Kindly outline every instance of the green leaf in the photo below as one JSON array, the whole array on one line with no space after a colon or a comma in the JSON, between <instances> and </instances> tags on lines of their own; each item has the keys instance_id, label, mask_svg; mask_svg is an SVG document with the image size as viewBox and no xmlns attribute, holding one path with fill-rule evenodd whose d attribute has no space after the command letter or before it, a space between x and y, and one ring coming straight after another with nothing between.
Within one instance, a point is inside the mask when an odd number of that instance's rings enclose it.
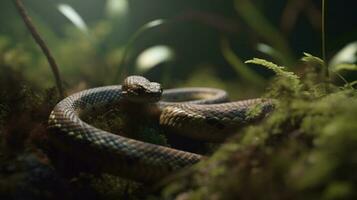
<instances>
[{"instance_id":1,"label":"green leaf","mask_svg":"<svg viewBox=\"0 0 357 200\"><path fill-rule=\"evenodd\" d=\"M157 19L152 21L151 21L144 25L143 27L144 29L149 28L150 28L161 25L167 21L162 19Z\"/></svg>"},{"instance_id":2,"label":"green leaf","mask_svg":"<svg viewBox=\"0 0 357 200\"><path fill-rule=\"evenodd\" d=\"M357 81L353 81L349 83L345 86L353 86L357 85Z\"/></svg>"},{"instance_id":3,"label":"green leaf","mask_svg":"<svg viewBox=\"0 0 357 200\"><path fill-rule=\"evenodd\" d=\"M74 8L67 4L59 4L58 6L58 10L69 20L80 30L85 33L88 34L88 28L86 24L82 18Z\"/></svg>"},{"instance_id":4,"label":"green leaf","mask_svg":"<svg viewBox=\"0 0 357 200\"><path fill-rule=\"evenodd\" d=\"M128 14L129 10L129 5L128 0L108 0L106 4L106 12L108 16L112 18L116 18L121 17Z\"/></svg>"},{"instance_id":5,"label":"green leaf","mask_svg":"<svg viewBox=\"0 0 357 200\"><path fill-rule=\"evenodd\" d=\"M221 41L221 48L222 54L228 63L233 67L237 74L239 74L244 79L248 82L250 82L258 86L263 86L264 84L264 79L255 72L248 66L235 54L231 48L227 39L223 38Z\"/></svg>"},{"instance_id":6,"label":"green leaf","mask_svg":"<svg viewBox=\"0 0 357 200\"><path fill-rule=\"evenodd\" d=\"M357 66L356 64L352 64L344 63L343 64L339 64L333 67L333 71L338 72L344 70L353 71L357 71Z\"/></svg>"},{"instance_id":7,"label":"green leaf","mask_svg":"<svg viewBox=\"0 0 357 200\"><path fill-rule=\"evenodd\" d=\"M137 70L141 73L143 73L147 71L161 63L170 61L174 59L174 54L173 50L169 47L164 45L158 45L149 48L145 50L138 56L136 64L137 68Z\"/></svg>"},{"instance_id":8,"label":"green leaf","mask_svg":"<svg viewBox=\"0 0 357 200\"><path fill-rule=\"evenodd\" d=\"M284 59L284 64L289 66L294 63L294 57L292 52L286 39L282 33L276 28L258 8L257 4L252 1L246 0L234 0L234 7L237 12L240 16L243 21L256 33L260 36L270 45L276 49L283 54L282 58Z\"/></svg>"},{"instance_id":9,"label":"green leaf","mask_svg":"<svg viewBox=\"0 0 357 200\"><path fill-rule=\"evenodd\" d=\"M283 53L280 52L280 51L273 47L268 44L264 43L258 43L256 49L261 52L269 56L275 60L281 63L286 63L286 59Z\"/></svg>"},{"instance_id":10,"label":"green leaf","mask_svg":"<svg viewBox=\"0 0 357 200\"><path fill-rule=\"evenodd\" d=\"M347 63L353 63L357 62L357 41L353 42L348 44L344 47L337 53L334 55L330 62L330 68L334 68L336 66L340 64Z\"/></svg>"},{"instance_id":11,"label":"green leaf","mask_svg":"<svg viewBox=\"0 0 357 200\"><path fill-rule=\"evenodd\" d=\"M138 29L129 39L127 43L124 48L123 55L120 62L117 72L115 73L114 74L113 82L115 82L122 79L127 75L129 69L126 65L129 58L129 56L130 52L134 45L134 44L138 38L149 30L157 28L164 24L168 23L169 22L168 20L160 19L156 19L145 24Z\"/></svg>"}]
</instances>

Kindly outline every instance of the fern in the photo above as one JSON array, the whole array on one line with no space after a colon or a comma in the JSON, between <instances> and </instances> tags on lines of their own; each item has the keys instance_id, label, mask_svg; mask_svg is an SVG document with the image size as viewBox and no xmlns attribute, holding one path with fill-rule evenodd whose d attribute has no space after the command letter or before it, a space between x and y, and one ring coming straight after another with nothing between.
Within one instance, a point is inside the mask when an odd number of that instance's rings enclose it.
<instances>
[{"instance_id":1,"label":"fern","mask_svg":"<svg viewBox=\"0 0 357 200\"><path fill-rule=\"evenodd\" d=\"M350 71L357 71L357 66L356 64L344 63L331 66L327 67L326 63L320 58L307 53L304 53L304 56L301 60L310 65L311 66L316 67L320 69L322 69L326 66L327 69L325 70L329 70L334 73L342 80L345 82L345 87L352 87L351 83L348 82L340 73L340 72L345 70ZM357 83L353 83L354 86Z\"/></svg>"},{"instance_id":2,"label":"fern","mask_svg":"<svg viewBox=\"0 0 357 200\"><path fill-rule=\"evenodd\" d=\"M276 75L280 77L285 78L291 81L292 86L295 88L299 88L300 86L300 79L297 75L292 72L286 71L285 67L283 66L279 66L273 63L263 59L255 58L254 59L248 60L244 63L253 64L255 64L263 66L273 71Z\"/></svg>"},{"instance_id":3,"label":"fern","mask_svg":"<svg viewBox=\"0 0 357 200\"><path fill-rule=\"evenodd\" d=\"M319 75L316 77L319 77L319 81L320 81L324 80L328 82L330 81L329 78L330 71L334 73L342 80L348 85L348 83L344 77L336 71L335 71L330 67L328 66L324 60L320 58L304 52L304 56L301 59L303 62L307 64L310 68L314 69L315 75Z\"/></svg>"},{"instance_id":4,"label":"fern","mask_svg":"<svg viewBox=\"0 0 357 200\"><path fill-rule=\"evenodd\" d=\"M303 54L305 55L300 59L304 62L308 64L313 64L311 65L318 66L319 68L323 68L325 66L325 62L320 58L312 55L308 53L304 52Z\"/></svg>"}]
</instances>

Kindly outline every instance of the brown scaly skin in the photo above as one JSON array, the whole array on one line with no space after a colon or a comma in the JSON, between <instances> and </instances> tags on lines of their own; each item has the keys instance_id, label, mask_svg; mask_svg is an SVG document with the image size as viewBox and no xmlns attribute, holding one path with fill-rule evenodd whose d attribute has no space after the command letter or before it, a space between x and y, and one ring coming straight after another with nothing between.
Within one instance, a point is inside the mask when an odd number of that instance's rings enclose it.
<instances>
[{"instance_id":1,"label":"brown scaly skin","mask_svg":"<svg viewBox=\"0 0 357 200\"><path fill-rule=\"evenodd\" d=\"M65 151L75 158L91 165L97 166L103 171L120 175L124 177L146 182L157 181L172 172L194 164L200 161L204 156L192 153L135 140L110 133L94 127L81 120L79 116L84 111L88 113L93 106L113 104L122 101L128 101L141 102L140 95L146 98L150 104L157 100L162 91L157 83L152 84L147 79L137 76L131 76L125 80L123 86L110 86L95 88L76 93L66 98L56 105L49 117L49 128L53 133L51 137L54 145ZM228 100L226 92L217 89L205 88L184 88L180 89L165 90L161 101L155 103L160 113L160 123L163 127L192 138L213 141L221 141L244 124L253 122L265 116L274 107L269 99L254 99L242 101L221 103ZM250 117L248 113L250 107L258 104L262 106L262 111L258 116ZM180 103L177 101L185 101Z\"/></svg>"}]
</instances>

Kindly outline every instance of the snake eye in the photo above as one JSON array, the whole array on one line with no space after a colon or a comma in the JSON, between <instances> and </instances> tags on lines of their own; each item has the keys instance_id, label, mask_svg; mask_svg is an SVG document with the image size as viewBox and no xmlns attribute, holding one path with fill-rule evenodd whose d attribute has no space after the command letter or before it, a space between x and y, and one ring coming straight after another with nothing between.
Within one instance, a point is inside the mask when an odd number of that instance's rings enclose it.
<instances>
[{"instance_id":1,"label":"snake eye","mask_svg":"<svg viewBox=\"0 0 357 200\"><path fill-rule=\"evenodd\" d=\"M143 90L143 86L135 84L136 85L132 85L131 88L131 89L137 93L141 92Z\"/></svg>"},{"instance_id":2,"label":"snake eye","mask_svg":"<svg viewBox=\"0 0 357 200\"><path fill-rule=\"evenodd\" d=\"M138 93L141 94L145 93L146 90L144 86L140 85L139 85L138 89Z\"/></svg>"}]
</instances>

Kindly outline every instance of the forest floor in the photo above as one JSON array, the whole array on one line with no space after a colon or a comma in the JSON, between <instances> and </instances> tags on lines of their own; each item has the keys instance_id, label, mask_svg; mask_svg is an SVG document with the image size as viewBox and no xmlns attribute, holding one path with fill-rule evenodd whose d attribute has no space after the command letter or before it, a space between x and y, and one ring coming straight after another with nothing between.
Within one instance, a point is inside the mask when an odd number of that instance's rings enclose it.
<instances>
[{"instance_id":1,"label":"forest floor","mask_svg":"<svg viewBox=\"0 0 357 200\"><path fill-rule=\"evenodd\" d=\"M20 74L5 66L0 67L0 134L0 199L144 199L312 199L351 199L357 197L356 186L357 174L355 169L357 164L357 125L354 120L357 115L357 92L350 84L342 87L326 82L317 69L312 67L299 77L270 65L278 76L271 84L265 97L274 98L278 102L274 112L260 123L247 127L221 145L210 158L190 168L188 172L179 176L167 183L154 193L146 190L146 185L106 174L93 174L66 166L54 166L58 161L51 160L52 147L48 143L47 117L54 106L60 99L54 88L44 91L30 87ZM166 143L165 136L152 137L153 131L148 131L150 137L158 143ZM96 118L93 123L99 126L106 126L103 119ZM64 160L60 163L72 162Z\"/></svg>"}]
</instances>

